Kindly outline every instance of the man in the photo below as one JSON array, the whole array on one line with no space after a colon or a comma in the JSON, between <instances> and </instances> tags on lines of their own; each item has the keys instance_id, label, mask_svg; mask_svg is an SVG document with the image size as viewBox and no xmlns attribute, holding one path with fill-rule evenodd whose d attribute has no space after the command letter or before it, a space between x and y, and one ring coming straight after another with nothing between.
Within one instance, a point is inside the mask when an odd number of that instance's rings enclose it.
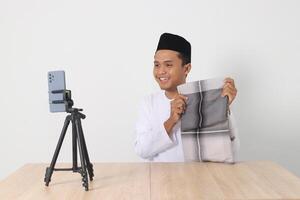
<instances>
[{"instance_id":1,"label":"man","mask_svg":"<svg viewBox=\"0 0 300 200\"><path fill-rule=\"evenodd\" d=\"M161 35L156 52L154 56L154 63L153 74L155 79L161 88L160 92L150 95L143 100L140 106L139 114L135 130L136 133L135 148L136 153L141 157L152 161L167 162L184 162L184 155L182 146L180 126L180 119L185 110L187 98L185 96L178 94L177 86L186 82L187 76L191 69L191 46L189 42L180 36L168 33L165 33ZM230 105L235 98L237 93L234 83L234 80L230 78L225 78L222 96L227 96L229 105ZM232 119L230 119L230 123L232 124ZM231 124L231 128L234 129L234 128Z\"/></svg>"}]
</instances>

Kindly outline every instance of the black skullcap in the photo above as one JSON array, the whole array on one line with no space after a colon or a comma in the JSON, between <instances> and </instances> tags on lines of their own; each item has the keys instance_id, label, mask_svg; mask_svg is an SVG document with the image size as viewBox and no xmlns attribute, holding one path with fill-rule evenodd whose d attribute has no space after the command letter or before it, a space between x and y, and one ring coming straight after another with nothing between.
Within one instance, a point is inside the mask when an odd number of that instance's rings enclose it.
<instances>
[{"instance_id":1,"label":"black skullcap","mask_svg":"<svg viewBox=\"0 0 300 200\"><path fill-rule=\"evenodd\" d=\"M179 52L183 54L189 58L189 62L191 59L191 45L187 40L182 37L181 36L169 33L163 33L160 37L158 45L156 51L161 50L173 50Z\"/></svg>"}]
</instances>

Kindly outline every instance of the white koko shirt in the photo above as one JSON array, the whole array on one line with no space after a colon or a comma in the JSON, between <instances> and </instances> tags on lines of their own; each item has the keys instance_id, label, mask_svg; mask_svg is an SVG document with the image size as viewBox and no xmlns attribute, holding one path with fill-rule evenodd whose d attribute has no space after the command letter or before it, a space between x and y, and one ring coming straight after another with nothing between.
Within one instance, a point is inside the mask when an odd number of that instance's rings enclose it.
<instances>
[{"instance_id":1,"label":"white koko shirt","mask_svg":"<svg viewBox=\"0 0 300 200\"><path fill-rule=\"evenodd\" d=\"M180 121L173 127L171 136L168 135L164 127L164 122L170 117L170 100L165 96L165 91L161 90L144 98L139 107L138 119L135 127L136 139L134 144L135 146L135 151L141 158L157 162L184 162L184 156L182 142L181 138ZM212 162L216 158L220 161L220 157L224 157L224 149L228 148L228 144L232 150L233 156L233 160L236 160L236 154L239 147L239 140L235 123L231 113L229 116L229 125L231 132L231 134L236 138L231 142L229 135L219 135L205 134L200 136L200 143L204 144L210 149L206 153ZM225 158L223 162L227 162Z\"/></svg>"}]
</instances>

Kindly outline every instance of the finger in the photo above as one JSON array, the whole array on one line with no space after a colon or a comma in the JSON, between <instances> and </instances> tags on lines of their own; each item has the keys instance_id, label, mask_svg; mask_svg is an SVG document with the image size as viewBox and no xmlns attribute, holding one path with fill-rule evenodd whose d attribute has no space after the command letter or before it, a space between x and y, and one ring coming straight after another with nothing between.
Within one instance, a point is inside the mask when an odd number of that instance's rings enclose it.
<instances>
[{"instance_id":1,"label":"finger","mask_svg":"<svg viewBox=\"0 0 300 200\"><path fill-rule=\"evenodd\" d=\"M176 105L176 107L180 108L184 108L185 106L186 105L182 102L178 102Z\"/></svg>"},{"instance_id":2,"label":"finger","mask_svg":"<svg viewBox=\"0 0 300 200\"><path fill-rule=\"evenodd\" d=\"M189 97L179 94L174 98L177 99L181 99L186 103L187 100L188 98Z\"/></svg>"},{"instance_id":3,"label":"finger","mask_svg":"<svg viewBox=\"0 0 300 200\"><path fill-rule=\"evenodd\" d=\"M175 108L173 111L173 113L177 115L181 115L182 114L182 110L178 109L180 108Z\"/></svg>"},{"instance_id":4,"label":"finger","mask_svg":"<svg viewBox=\"0 0 300 200\"><path fill-rule=\"evenodd\" d=\"M186 105L186 102L182 99L176 99L174 102L174 104L178 106L179 105Z\"/></svg>"},{"instance_id":5,"label":"finger","mask_svg":"<svg viewBox=\"0 0 300 200\"><path fill-rule=\"evenodd\" d=\"M236 91L231 90L227 89L225 89L222 93L221 97L222 95L222 97L226 96L230 96L235 97L236 95Z\"/></svg>"},{"instance_id":6,"label":"finger","mask_svg":"<svg viewBox=\"0 0 300 200\"><path fill-rule=\"evenodd\" d=\"M227 77L224 79L224 83L230 83L234 86L235 86L234 79L230 78L231 77Z\"/></svg>"},{"instance_id":7,"label":"finger","mask_svg":"<svg viewBox=\"0 0 300 200\"><path fill-rule=\"evenodd\" d=\"M224 83L223 90L225 89L229 89L230 90L235 91L236 89L232 84L228 83L226 83L225 85Z\"/></svg>"},{"instance_id":8,"label":"finger","mask_svg":"<svg viewBox=\"0 0 300 200\"><path fill-rule=\"evenodd\" d=\"M228 86L227 87L235 88L235 87L234 83L230 82L225 82L223 86L224 87Z\"/></svg>"},{"instance_id":9,"label":"finger","mask_svg":"<svg viewBox=\"0 0 300 200\"><path fill-rule=\"evenodd\" d=\"M223 86L223 87L227 86L230 87L235 88L234 84L231 82L225 82Z\"/></svg>"},{"instance_id":10,"label":"finger","mask_svg":"<svg viewBox=\"0 0 300 200\"><path fill-rule=\"evenodd\" d=\"M177 108L177 113L179 114L183 114L184 113L184 109L182 108Z\"/></svg>"},{"instance_id":11,"label":"finger","mask_svg":"<svg viewBox=\"0 0 300 200\"><path fill-rule=\"evenodd\" d=\"M177 112L181 114L182 112L183 114L183 108L182 107L178 107L177 110Z\"/></svg>"},{"instance_id":12,"label":"finger","mask_svg":"<svg viewBox=\"0 0 300 200\"><path fill-rule=\"evenodd\" d=\"M186 108L185 104L183 104L178 107L183 110L184 112Z\"/></svg>"},{"instance_id":13,"label":"finger","mask_svg":"<svg viewBox=\"0 0 300 200\"><path fill-rule=\"evenodd\" d=\"M229 93L233 95L236 95L237 91L236 88L233 87L229 85L228 85L224 86L224 87L222 91L222 95L220 96L226 96L223 94L228 93Z\"/></svg>"},{"instance_id":14,"label":"finger","mask_svg":"<svg viewBox=\"0 0 300 200\"><path fill-rule=\"evenodd\" d=\"M178 108L184 111L186 107L185 104L178 104L177 103L176 108Z\"/></svg>"},{"instance_id":15,"label":"finger","mask_svg":"<svg viewBox=\"0 0 300 200\"><path fill-rule=\"evenodd\" d=\"M230 105L234 99L235 99L236 95L228 92L227 93L226 92L224 96L227 96L228 98L228 104Z\"/></svg>"},{"instance_id":16,"label":"finger","mask_svg":"<svg viewBox=\"0 0 300 200\"><path fill-rule=\"evenodd\" d=\"M226 92L226 94L225 92L223 97L227 97L228 99L228 104L230 104L232 100L232 95L230 93Z\"/></svg>"},{"instance_id":17,"label":"finger","mask_svg":"<svg viewBox=\"0 0 300 200\"><path fill-rule=\"evenodd\" d=\"M234 82L234 79L230 77L226 77L224 80L224 82Z\"/></svg>"},{"instance_id":18,"label":"finger","mask_svg":"<svg viewBox=\"0 0 300 200\"><path fill-rule=\"evenodd\" d=\"M179 104L174 104L171 106L171 110L174 111L176 111L178 109L182 110L184 112L186 108L186 105L183 103L177 103Z\"/></svg>"}]
</instances>

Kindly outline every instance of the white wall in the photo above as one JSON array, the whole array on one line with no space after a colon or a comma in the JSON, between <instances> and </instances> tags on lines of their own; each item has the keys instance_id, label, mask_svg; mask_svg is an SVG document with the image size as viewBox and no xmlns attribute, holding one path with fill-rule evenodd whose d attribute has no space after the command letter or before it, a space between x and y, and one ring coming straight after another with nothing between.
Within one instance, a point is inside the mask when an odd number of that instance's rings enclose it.
<instances>
[{"instance_id":1,"label":"white wall","mask_svg":"<svg viewBox=\"0 0 300 200\"><path fill-rule=\"evenodd\" d=\"M241 143L240 160L273 160L300 176L299 144L300 140L299 126L300 120L300 25L300 1L257 0L253 1L177 1L173 0L165 1L154 0L150 1L133 0L125 1L84 1L64 0L34 1L0 0L0 67L1 71L0 86L1 95L0 102L1 109L0 120L0 180L24 164L30 162L50 162L58 139L65 115L64 113L52 114L48 112L47 74L48 70L65 69L68 88L72 90L76 106L84 108L84 112L87 116L83 123L88 148L92 162L123 161L140 161L133 151L133 128L136 117L137 105L142 96L158 89L152 77L152 68L153 56L160 34L164 32L176 33L185 36L192 44L192 61L193 67L189 80L193 80L228 75L235 79L238 90L238 96L232 107L239 125ZM71 161L71 134L67 135L60 156L60 161Z\"/></svg>"}]
</instances>

